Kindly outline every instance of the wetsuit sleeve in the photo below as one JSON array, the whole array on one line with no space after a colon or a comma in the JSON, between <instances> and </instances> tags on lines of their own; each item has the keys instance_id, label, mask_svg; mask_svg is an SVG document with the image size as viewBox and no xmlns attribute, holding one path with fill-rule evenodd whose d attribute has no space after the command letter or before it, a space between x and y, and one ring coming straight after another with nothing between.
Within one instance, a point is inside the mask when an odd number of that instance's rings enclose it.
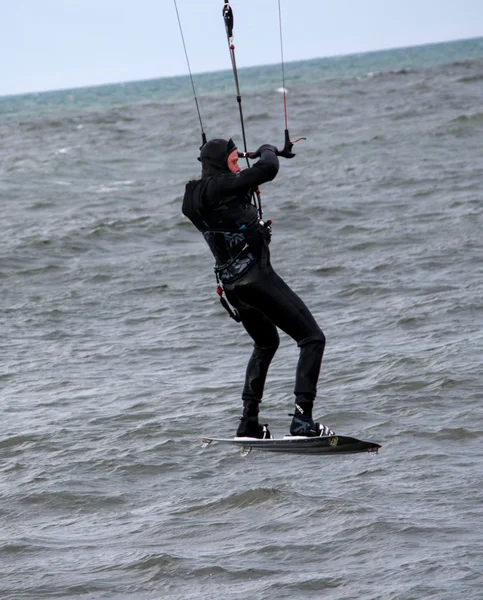
<instances>
[{"instance_id":1,"label":"wetsuit sleeve","mask_svg":"<svg viewBox=\"0 0 483 600\"><path fill-rule=\"evenodd\" d=\"M208 186L207 196L214 198L222 196L230 196L237 193L254 188L262 184L273 180L277 174L279 169L279 161L273 146L268 145L260 147L260 160L251 167L241 171L237 174L231 173L224 173L214 177Z\"/></svg>"}]
</instances>

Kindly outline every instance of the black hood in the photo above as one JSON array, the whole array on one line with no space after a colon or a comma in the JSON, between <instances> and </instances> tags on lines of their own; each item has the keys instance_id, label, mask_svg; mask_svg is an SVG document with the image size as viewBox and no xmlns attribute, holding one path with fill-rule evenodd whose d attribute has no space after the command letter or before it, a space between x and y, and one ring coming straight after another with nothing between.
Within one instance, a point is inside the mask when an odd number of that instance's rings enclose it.
<instances>
[{"instance_id":1,"label":"black hood","mask_svg":"<svg viewBox=\"0 0 483 600\"><path fill-rule=\"evenodd\" d=\"M221 139L214 139L209 141L202 147L199 160L202 162L202 177L205 178L219 173L230 172L227 163L227 159L230 153L237 149L237 148L232 139L227 140Z\"/></svg>"}]
</instances>

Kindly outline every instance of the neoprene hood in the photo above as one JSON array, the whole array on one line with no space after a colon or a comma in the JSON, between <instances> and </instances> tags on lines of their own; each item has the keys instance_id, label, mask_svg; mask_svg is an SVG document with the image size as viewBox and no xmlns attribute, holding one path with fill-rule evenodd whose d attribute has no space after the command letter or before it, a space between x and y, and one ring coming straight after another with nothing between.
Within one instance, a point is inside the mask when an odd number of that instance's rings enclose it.
<instances>
[{"instance_id":1,"label":"neoprene hood","mask_svg":"<svg viewBox=\"0 0 483 600\"><path fill-rule=\"evenodd\" d=\"M228 156L237 148L232 139L227 140L221 139L214 139L209 141L202 147L199 159L202 164L202 177L208 177L218 173L229 172L229 169L227 163Z\"/></svg>"}]
</instances>

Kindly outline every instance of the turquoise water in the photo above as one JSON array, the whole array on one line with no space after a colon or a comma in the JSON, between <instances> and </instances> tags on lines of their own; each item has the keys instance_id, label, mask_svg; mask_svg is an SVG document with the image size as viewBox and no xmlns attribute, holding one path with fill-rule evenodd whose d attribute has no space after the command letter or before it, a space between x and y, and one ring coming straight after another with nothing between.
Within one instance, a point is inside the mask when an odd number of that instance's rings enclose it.
<instances>
[{"instance_id":1,"label":"turquoise water","mask_svg":"<svg viewBox=\"0 0 483 600\"><path fill-rule=\"evenodd\" d=\"M293 93L299 86L330 79L349 79L364 76L373 73L426 68L443 64L483 57L483 37L466 40L334 57L286 63L285 68L287 86ZM189 96L192 92L191 83L188 76L180 76L75 89L4 97L0 97L0 118L7 118L47 111L52 112L62 111L73 112L84 109L93 110L102 106L113 106L137 103L171 101ZM281 65L267 65L240 69L240 82L244 95L281 86ZM197 93L201 96L234 93L232 71L228 70L213 73L195 74L194 79Z\"/></svg>"}]
</instances>

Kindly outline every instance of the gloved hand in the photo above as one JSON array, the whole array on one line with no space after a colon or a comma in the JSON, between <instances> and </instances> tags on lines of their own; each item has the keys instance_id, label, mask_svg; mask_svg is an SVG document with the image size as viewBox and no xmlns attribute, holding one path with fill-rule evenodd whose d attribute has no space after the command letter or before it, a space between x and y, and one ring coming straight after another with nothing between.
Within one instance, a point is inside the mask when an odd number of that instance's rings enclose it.
<instances>
[{"instance_id":1,"label":"gloved hand","mask_svg":"<svg viewBox=\"0 0 483 600\"><path fill-rule=\"evenodd\" d=\"M264 238L268 244L270 244L272 236L272 231L270 225L266 223L263 227L264 231L263 234Z\"/></svg>"},{"instance_id":2,"label":"gloved hand","mask_svg":"<svg viewBox=\"0 0 483 600\"><path fill-rule=\"evenodd\" d=\"M258 148L255 152L250 152L248 153L248 157L252 159L259 158L264 150L270 150L274 152L278 155L279 153L278 149L274 146L269 144L264 144Z\"/></svg>"},{"instance_id":3,"label":"gloved hand","mask_svg":"<svg viewBox=\"0 0 483 600\"><path fill-rule=\"evenodd\" d=\"M295 157L295 153L292 152L293 144L292 142L288 141L286 141L286 143L282 151L278 151L276 155L289 159Z\"/></svg>"}]
</instances>

